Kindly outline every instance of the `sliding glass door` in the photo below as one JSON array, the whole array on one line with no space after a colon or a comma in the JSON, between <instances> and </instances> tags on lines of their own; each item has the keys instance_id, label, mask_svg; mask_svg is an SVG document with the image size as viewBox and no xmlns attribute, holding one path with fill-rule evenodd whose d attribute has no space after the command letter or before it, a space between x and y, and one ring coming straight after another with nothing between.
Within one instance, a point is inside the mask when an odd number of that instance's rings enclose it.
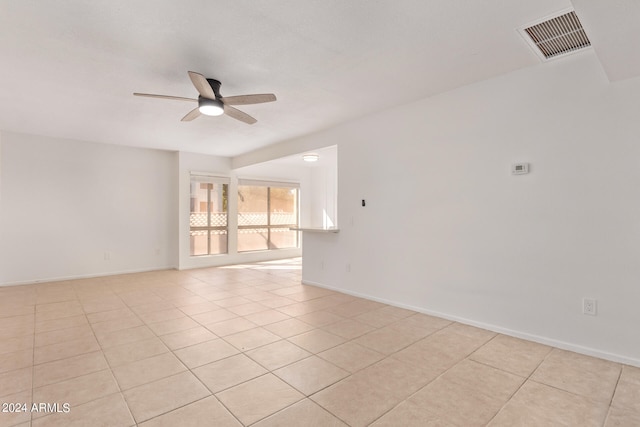
<instances>
[{"instance_id":1,"label":"sliding glass door","mask_svg":"<svg viewBox=\"0 0 640 427\"><path fill-rule=\"evenodd\" d=\"M298 227L299 221L299 184L266 182L250 180L240 180L238 188L238 252L292 248L299 246L298 232L290 230L290 227Z\"/></svg>"}]
</instances>

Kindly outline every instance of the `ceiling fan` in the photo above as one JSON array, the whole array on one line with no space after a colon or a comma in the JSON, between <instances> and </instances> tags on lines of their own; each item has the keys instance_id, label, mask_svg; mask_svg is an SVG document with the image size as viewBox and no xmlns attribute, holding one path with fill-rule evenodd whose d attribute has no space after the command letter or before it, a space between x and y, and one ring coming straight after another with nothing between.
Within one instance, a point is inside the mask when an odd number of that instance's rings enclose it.
<instances>
[{"instance_id":1,"label":"ceiling fan","mask_svg":"<svg viewBox=\"0 0 640 427\"><path fill-rule=\"evenodd\" d=\"M191 98L163 95L140 93L135 93L132 95L147 97L197 102L199 106L186 114L180 121L191 121L198 117L202 114L210 116L218 116L224 114L248 124L254 124L257 120L251 116L231 106L234 105L245 105L263 103L276 101L276 96L273 94L255 94L226 97L221 96L220 91L221 82L214 79L207 79L203 75L189 70L188 74L199 95L197 99Z\"/></svg>"}]
</instances>

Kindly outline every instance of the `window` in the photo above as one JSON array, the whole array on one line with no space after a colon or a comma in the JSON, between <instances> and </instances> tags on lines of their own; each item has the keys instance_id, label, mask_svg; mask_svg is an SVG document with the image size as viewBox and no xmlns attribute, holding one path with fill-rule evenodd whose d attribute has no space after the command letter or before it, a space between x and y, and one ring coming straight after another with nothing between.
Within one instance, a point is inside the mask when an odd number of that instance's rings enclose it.
<instances>
[{"instance_id":1,"label":"window","mask_svg":"<svg viewBox=\"0 0 640 427\"><path fill-rule=\"evenodd\" d=\"M228 232L228 179L214 177L191 175L190 228L190 256L223 254L228 252L227 240Z\"/></svg>"},{"instance_id":2,"label":"window","mask_svg":"<svg viewBox=\"0 0 640 427\"><path fill-rule=\"evenodd\" d=\"M240 180L238 188L238 252L292 248L299 247L298 232L289 230L289 227L298 227L298 213L299 185L288 183L273 183L258 181Z\"/></svg>"}]
</instances>

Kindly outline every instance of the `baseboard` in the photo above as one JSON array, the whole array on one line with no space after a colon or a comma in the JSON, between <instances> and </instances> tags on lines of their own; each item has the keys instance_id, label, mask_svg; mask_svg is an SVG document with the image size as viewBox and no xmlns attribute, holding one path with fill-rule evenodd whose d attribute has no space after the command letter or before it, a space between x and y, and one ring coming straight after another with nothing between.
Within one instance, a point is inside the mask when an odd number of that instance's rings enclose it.
<instances>
[{"instance_id":1,"label":"baseboard","mask_svg":"<svg viewBox=\"0 0 640 427\"><path fill-rule=\"evenodd\" d=\"M632 358L600 350L550 338L502 327L497 325L480 322L470 319L435 311L390 300L339 288L321 283L302 279L302 283L308 285L315 286L374 301L401 308L407 309L429 315L488 330L510 336L574 352L636 367L640 367L640 359Z\"/></svg>"},{"instance_id":2,"label":"baseboard","mask_svg":"<svg viewBox=\"0 0 640 427\"><path fill-rule=\"evenodd\" d=\"M79 275L62 276L50 278L33 280L0 283L0 287L4 287L50 283L73 280L97 278L102 277L106 277L127 274L143 273L148 272L168 270L176 270L176 266L166 266L168 267L163 267L143 269L138 269L124 270L112 272L93 273L89 274Z\"/></svg>"}]
</instances>

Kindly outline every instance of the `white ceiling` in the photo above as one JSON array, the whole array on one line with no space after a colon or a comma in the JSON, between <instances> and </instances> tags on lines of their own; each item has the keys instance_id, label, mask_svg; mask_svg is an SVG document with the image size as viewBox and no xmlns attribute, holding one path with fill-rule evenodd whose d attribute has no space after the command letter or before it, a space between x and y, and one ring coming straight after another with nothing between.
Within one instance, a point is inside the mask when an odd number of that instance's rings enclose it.
<instances>
[{"instance_id":1,"label":"white ceiling","mask_svg":"<svg viewBox=\"0 0 640 427\"><path fill-rule=\"evenodd\" d=\"M328 128L370 113L541 63L515 29L572 6L570 0L295 0L250 1L246 0L56 0L0 0L0 129L72 139L229 156L235 156L272 144ZM612 80L640 75L637 36L625 43L635 48L623 55L618 52L619 38L628 37L639 20L637 0L573 0L606 71ZM277 94L278 102L239 107L259 120L250 126L227 117L202 117L192 122L179 121L194 105L184 102L133 97L133 91L189 97L198 95L187 76L188 69L222 81L222 96L271 92Z\"/></svg>"}]
</instances>

